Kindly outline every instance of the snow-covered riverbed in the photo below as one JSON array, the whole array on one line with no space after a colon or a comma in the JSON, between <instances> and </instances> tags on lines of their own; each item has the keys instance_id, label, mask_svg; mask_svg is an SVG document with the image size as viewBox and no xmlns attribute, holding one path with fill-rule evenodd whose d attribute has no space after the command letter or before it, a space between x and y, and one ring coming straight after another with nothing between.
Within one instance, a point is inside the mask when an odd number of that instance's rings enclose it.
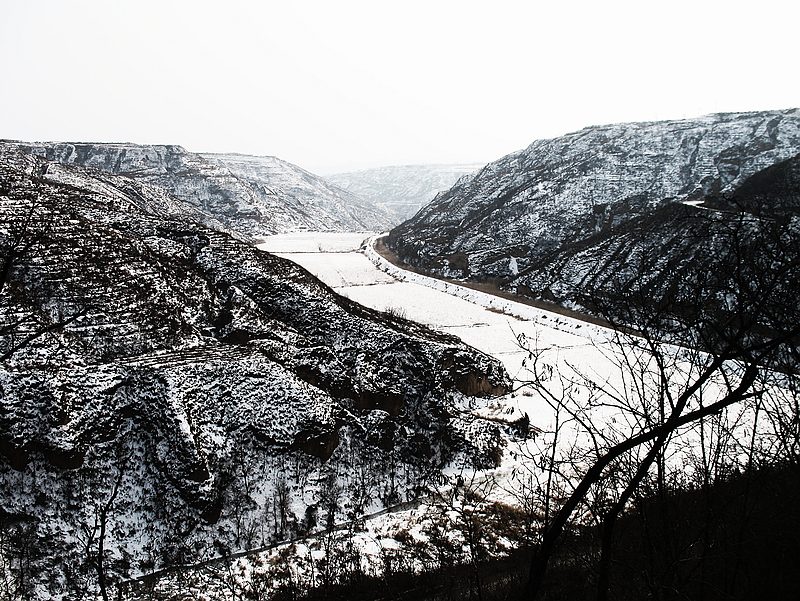
<instances>
[{"instance_id":1,"label":"snow-covered riverbed","mask_svg":"<svg viewBox=\"0 0 800 601\"><path fill-rule=\"evenodd\" d=\"M527 353L518 345L518 335L523 334L542 348L558 349L558 358L593 370L606 361L602 349L610 334L602 328L557 314L402 270L382 259L370 246L362 248L364 241L373 236L366 233L335 233L301 232L267 237L258 247L289 259L301 265L341 294L369 307L381 310L393 309L409 318L441 331L456 335L472 346L503 361L509 373L516 378L525 379L526 372L522 365ZM508 401L531 416L535 424L549 419L550 411L524 396L516 396Z\"/></svg>"}]
</instances>

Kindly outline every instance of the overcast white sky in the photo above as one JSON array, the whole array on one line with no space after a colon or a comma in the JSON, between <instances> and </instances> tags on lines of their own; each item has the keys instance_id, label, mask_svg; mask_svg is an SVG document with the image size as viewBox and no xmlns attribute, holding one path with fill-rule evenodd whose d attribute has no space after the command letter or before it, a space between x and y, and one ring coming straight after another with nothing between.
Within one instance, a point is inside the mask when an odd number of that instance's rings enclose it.
<instances>
[{"instance_id":1,"label":"overcast white sky","mask_svg":"<svg viewBox=\"0 0 800 601\"><path fill-rule=\"evenodd\" d=\"M692 2L446 1L235 1L0 0L0 137L30 140L115 141L180 144L190 150L275 155L322 174L388 164L487 162L541 139L599 123L699 116L710 112L786 108L800 105L798 12L790 1Z\"/></svg>"}]
</instances>

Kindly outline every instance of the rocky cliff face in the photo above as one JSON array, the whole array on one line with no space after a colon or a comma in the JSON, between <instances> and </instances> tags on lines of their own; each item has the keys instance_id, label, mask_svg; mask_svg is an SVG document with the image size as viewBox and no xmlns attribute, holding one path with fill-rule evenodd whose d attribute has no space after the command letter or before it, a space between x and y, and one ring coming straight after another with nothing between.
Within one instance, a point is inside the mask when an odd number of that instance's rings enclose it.
<instances>
[{"instance_id":1,"label":"rocky cliff face","mask_svg":"<svg viewBox=\"0 0 800 601\"><path fill-rule=\"evenodd\" d=\"M460 415L450 402L470 382L470 391L505 392L509 384L501 365L452 338L362 307L339 296L295 264L256 249L223 232L198 224L199 210L142 181L45 161L5 146L0 151L0 530L0 568L17 598L83 598L114 587L120 580L155 569L281 540L418 495L446 462L461 454L478 463L496 455L502 441L497 425ZM180 151L140 149L165 165L185 158ZM129 169L129 154L120 152L118 172ZM480 441L462 434L480 431Z\"/></svg>"},{"instance_id":2,"label":"rocky cliff face","mask_svg":"<svg viewBox=\"0 0 800 601\"><path fill-rule=\"evenodd\" d=\"M392 166L331 175L326 177L328 181L355 194L392 214L398 223L411 217L422 207L433 200L436 195L447 190L462 178L467 179L484 165L420 165Z\"/></svg>"},{"instance_id":3,"label":"rocky cliff face","mask_svg":"<svg viewBox=\"0 0 800 601\"><path fill-rule=\"evenodd\" d=\"M404 261L435 274L480 280L493 280L512 289L523 282L517 275L532 269L566 244L573 244L618 229L627 223L665 207L730 192L754 173L800 152L800 111L795 110L713 115L693 120L626 124L591 127L555 139L536 141L526 149L489 164L473 178L459 183L433 201L410 220L392 230L387 243Z\"/></svg>"},{"instance_id":4,"label":"rocky cliff face","mask_svg":"<svg viewBox=\"0 0 800 601\"><path fill-rule=\"evenodd\" d=\"M43 143L7 142L2 143L51 161L97 169L162 187L172 195L215 217L229 228L251 237L296 230L351 231L379 231L389 225L392 218L381 209L334 185L292 164L273 157L255 157L243 155L203 155L189 152L177 145L145 146L130 144Z\"/></svg>"}]
</instances>

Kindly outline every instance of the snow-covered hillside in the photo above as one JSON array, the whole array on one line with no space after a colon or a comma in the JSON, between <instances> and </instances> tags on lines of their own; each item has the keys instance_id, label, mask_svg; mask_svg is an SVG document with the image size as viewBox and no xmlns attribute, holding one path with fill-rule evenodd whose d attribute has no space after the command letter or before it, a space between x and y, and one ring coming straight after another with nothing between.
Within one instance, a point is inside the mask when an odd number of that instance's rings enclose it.
<instances>
[{"instance_id":1,"label":"snow-covered hillside","mask_svg":"<svg viewBox=\"0 0 800 601\"><path fill-rule=\"evenodd\" d=\"M730 191L756 172L800 153L800 110L793 110L711 115L691 120L621 124L590 127L558 138L535 141L529 147L490 164L473 177L458 183L408 221L393 229L388 240L389 246L411 265L439 274L480 280L497 279L504 281L532 266L562 245L573 244L616 227L666 205Z\"/></svg>"},{"instance_id":2,"label":"snow-covered hillside","mask_svg":"<svg viewBox=\"0 0 800 601\"><path fill-rule=\"evenodd\" d=\"M539 516L539 504L525 505L543 488L535 476L551 443L568 458L580 444L591 450L598 441L640 427L641 412L637 404L632 415L625 413L623 398L639 399L645 384L643 404L652 398L651 384L668 385L676 398L684 385L694 350L658 345L667 364L651 365L648 347L637 338L535 307L401 269L381 257L373 247L374 237L364 244L362 235L309 233L269 236L261 246L296 261L342 294L373 308L403 313L442 332L455 333L469 343L503 361L518 387L514 393L497 398L472 401L458 408L465 413L518 422L519 416L527 415L536 436L509 440L497 466L480 470L462 469L452 464L442 484L429 495L360 521L341 524L337 531L178 572L166 573L140 586L134 599L146 600L153 590L166 597L191 587L215 597L230 598L252 591L290 590L317 587L331 561L351 566L338 569L378 583L388 582L401 564L423 579L436 551L471 562L470 550L476 548L474 524L481 524L478 545L485 559L504 556L521 543L513 529L526 525L526 509ZM691 426L677 432L666 463L684 475L696 465L701 435ZM731 441L755 439L752 428L763 400L736 407L721 418ZM738 377L733 361L723 377L697 394L699 403L712 403L724 388L725 377ZM579 408L579 418L558 425L559 406L549 401L569 396ZM765 419L756 437L767 449L779 438ZM791 411L792 395L783 397L779 391L762 389L763 398L782 399L779 411ZM592 383L607 403L586 402ZM583 427L589 423L598 437L587 437ZM541 378L535 387L536 372Z\"/></svg>"},{"instance_id":3,"label":"snow-covered hillside","mask_svg":"<svg viewBox=\"0 0 800 601\"><path fill-rule=\"evenodd\" d=\"M419 165L391 166L337 174L326 176L328 180L340 187L350 191L391 213L398 223L413 216L419 209L434 199L437 194L447 190L458 181L478 171L484 165L478 164L454 165Z\"/></svg>"},{"instance_id":4,"label":"snow-covered hillside","mask_svg":"<svg viewBox=\"0 0 800 601\"><path fill-rule=\"evenodd\" d=\"M393 218L381 209L297 166L273 157L257 157L242 155L205 155L189 152L177 145L157 145L70 143L30 143L7 141L1 144L57 162L98 169L162 187L172 195L189 203L212 215L233 230L255 238L273 233L301 230L351 231L355 230L378 231L391 224Z\"/></svg>"},{"instance_id":5,"label":"snow-covered hillside","mask_svg":"<svg viewBox=\"0 0 800 601\"><path fill-rule=\"evenodd\" d=\"M451 337L364 307L338 295L299 266L194 221L198 209L166 195L162 189L127 178L41 160L7 147L0 148L0 256L3 266L0 293L0 562L6 587L19 599L80 599L115 591L122 580L158 569L288 539L407 500L422 491L457 455L476 465L492 465L503 443L500 425L473 415L466 417L450 409L469 395L505 393L510 383L499 363Z\"/></svg>"},{"instance_id":6,"label":"snow-covered hillside","mask_svg":"<svg viewBox=\"0 0 800 601\"><path fill-rule=\"evenodd\" d=\"M234 154L200 154L203 158L223 169L227 170L240 180L256 189L260 186L271 192L282 201L283 205L270 207L269 212L272 220L281 226L276 231L315 230L332 231L378 231L388 226L392 219L391 213L369 199L353 193L299 167L275 157Z\"/></svg>"},{"instance_id":7,"label":"snow-covered hillside","mask_svg":"<svg viewBox=\"0 0 800 601\"><path fill-rule=\"evenodd\" d=\"M606 313L631 322L633 306L660 308L683 316L682 323L691 316L695 321L707 312L707 318L745 312L754 320L758 314L775 322L770 327L780 328L786 325L786 308L792 305L797 292L791 264L798 259L800 228L800 159L800 155L759 171L727 194L707 196L693 203L671 203L575 244L562 245L509 280L508 286L526 295L581 307L585 310ZM749 305L736 305L732 299L745 299Z\"/></svg>"},{"instance_id":8,"label":"snow-covered hillside","mask_svg":"<svg viewBox=\"0 0 800 601\"><path fill-rule=\"evenodd\" d=\"M743 299L743 287L758 282L775 293L762 299L758 310L766 321L775 320L794 292L778 279L769 253L786 258L795 248L796 233L788 222L798 217L796 156L800 151L800 110L713 115L693 120L591 127L560 138L535 142L526 149L489 165L469 181L460 183L389 234L388 245L407 263L439 275L476 280L541 301L554 302L639 327L653 317L653 312L669 313L679 320L671 326L686 329L689 319L695 335L729 321L736 312L754 313L755 308L733 307L730 298Z\"/></svg>"}]
</instances>

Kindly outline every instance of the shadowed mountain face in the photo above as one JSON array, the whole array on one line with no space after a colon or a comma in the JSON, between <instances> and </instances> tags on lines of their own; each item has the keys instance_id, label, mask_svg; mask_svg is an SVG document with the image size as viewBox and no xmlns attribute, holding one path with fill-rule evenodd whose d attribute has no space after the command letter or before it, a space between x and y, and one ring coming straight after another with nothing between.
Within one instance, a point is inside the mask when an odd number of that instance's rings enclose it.
<instances>
[{"instance_id":1,"label":"shadowed mountain face","mask_svg":"<svg viewBox=\"0 0 800 601\"><path fill-rule=\"evenodd\" d=\"M328 520L335 522L404 500L421 490L445 463L462 453L476 464L490 463L502 441L497 424L472 419L467 428L449 400L461 394L501 394L509 388L501 365L452 338L365 308L339 296L295 264L256 249L198 221L214 222L193 206L137 180L45 161L6 147L0 149L0 425L0 523L5 539L24 551L29 573L21 598L44 598L67 589L69 599L96 592L101 572L109 584L157 568L290 538Z\"/></svg>"},{"instance_id":2,"label":"shadowed mountain face","mask_svg":"<svg viewBox=\"0 0 800 601\"><path fill-rule=\"evenodd\" d=\"M255 237L300 229L330 231L380 231L392 223L392 218L380 208L292 164L273 157L256 157L244 155L196 154L174 145L143 146L131 144L51 143L8 142L3 144L52 161L97 169L163 187L172 195L212 215L229 228L250 237Z\"/></svg>"},{"instance_id":3,"label":"shadowed mountain face","mask_svg":"<svg viewBox=\"0 0 800 601\"><path fill-rule=\"evenodd\" d=\"M796 186L790 194L761 194L764 172L758 173L729 195L708 198L702 206L672 204L635 219L618 228L573 245L564 245L542 262L530 268L516 279L516 291L532 297L557 302L652 331L673 330L682 341L710 348L725 345L726 341L764 336L769 338L794 329L800 318L795 300L800 287L800 217L795 204L800 188ZM709 206L756 207L756 212L714 209ZM797 158L780 165L781 169L797 170ZM758 195L750 194L755 179L759 180Z\"/></svg>"},{"instance_id":4,"label":"shadowed mountain face","mask_svg":"<svg viewBox=\"0 0 800 601\"><path fill-rule=\"evenodd\" d=\"M779 221L787 221L800 213L800 154L792 158L772 165L748 178L735 190L727 194L707 198L704 204L709 208L715 208L729 212L744 212Z\"/></svg>"},{"instance_id":5,"label":"shadowed mountain face","mask_svg":"<svg viewBox=\"0 0 800 601\"><path fill-rule=\"evenodd\" d=\"M506 288L537 293L522 274L536 271L536 267L567 245L590 244L594 237L614 232L626 224L677 203L694 201L731 192L756 172L800 153L800 110L713 115L693 120L627 124L590 127L556 139L536 141L527 148L490 164L471 179L459 183L390 233L388 244L405 262L438 275L497 282Z\"/></svg>"}]
</instances>

